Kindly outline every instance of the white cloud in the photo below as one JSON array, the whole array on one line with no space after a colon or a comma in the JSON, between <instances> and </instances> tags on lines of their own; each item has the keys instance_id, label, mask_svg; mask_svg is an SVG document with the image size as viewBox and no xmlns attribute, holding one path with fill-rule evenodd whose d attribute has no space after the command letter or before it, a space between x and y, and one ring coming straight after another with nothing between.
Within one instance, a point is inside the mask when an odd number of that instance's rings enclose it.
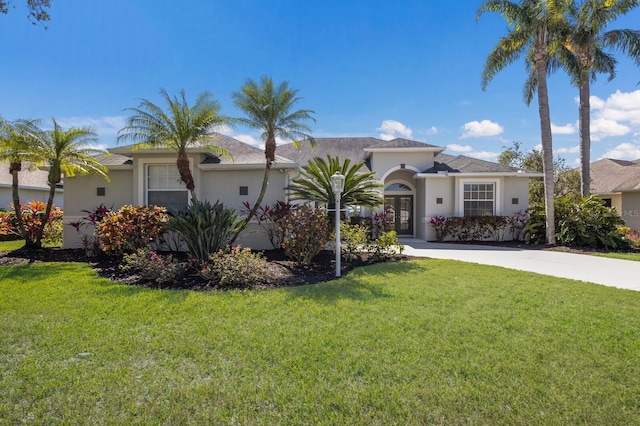
<instances>
[{"instance_id":1,"label":"white cloud","mask_svg":"<svg viewBox=\"0 0 640 426\"><path fill-rule=\"evenodd\" d=\"M465 123L462 127L463 133L460 139L463 139L472 137L476 138L481 137L486 137L495 136L500 134L504 132L504 128L497 123L493 122L489 120L484 120L480 121L473 121Z\"/></svg>"},{"instance_id":2,"label":"white cloud","mask_svg":"<svg viewBox=\"0 0 640 426\"><path fill-rule=\"evenodd\" d=\"M427 135L434 135L438 134L438 129L434 126L433 126L426 131Z\"/></svg>"},{"instance_id":3,"label":"white cloud","mask_svg":"<svg viewBox=\"0 0 640 426\"><path fill-rule=\"evenodd\" d=\"M614 120L607 119L603 118L599 118L591 121L591 140L598 141L606 137L619 136L623 136L631 132L633 130L631 128Z\"/></svg>"},{"instance_id":4,"label":"white cloud","mask_svg":"<svg viewBox=\"0 0 640 426\"><path fill-rule=\"evenodd\" d=\"M117 135L118 131L126 125L126 116L105 116L96 118L90 117L69 117L56 119L57 123L62 127L66 129L72 127L80 128L85 127L89 127L100 136L111 135Z\"/></svg>"},{"instance_id":5,"label":"white cloud","mask_svg":"<svg viewBox=\"0 0 640 426\"><path fill-rule=\"evenodd\" d=\"M576 132L576 128L574 124L568 123L563 126L559 126L552 123L551 124L551 130L553 134L565 134L563 135L573 134Z\"/></svg>"},{"instance_id":6,"label":"white cloud","mask_svg":"<svg viewBox=\"0 0 640 426\"><path fill-rule=\"evenodd\" d=\"M472 105L472 102L468 100L462 100L458 103L462 106L468 106Z\"/></svg>"},{"instance_id":7,"label":"white cloud","mask_svg":"<svg viewBox=\"0 0 640 426\"><path fill-rule=\"evenodd\" d=\"M559 148L554 151L559 154L575 154L580 152L580 146L578 145L576 146L566 148L568 147L565 147Z\"/></svg>"},{"instance_id":8,"label":"white cloud","mask_svg":"<svg viewBox=\"0 0 640 426\"><path fill-rule=\"evenodd\" d=\"M258 139L251 135L245 134L240 134L236 135L227 135L229 136L240 141L248 144L254 146L258 147L260 146L262 142Z\"/></svg>"},{"instance_id":9,"label":"white cloud","mask_svg":"<svg viewBox=\"0 0 640 426\"><path fill-rule=\"evenodd\" d=\"M451 144L446 146L446 148L451 151L456 152L463 152L465 153L472 152L474 148L468 145Z\"/></svg>"},{"instance_id":10,"label":"white cloud","mask_svg":"<svg viewBox=\"0 0 640 426\"><path fill-rule=\"evenodd\" d=\"M400 122L395 120L384 120L381 125L377 130L384 132L380 136L381 139L386 140L391 140L400 137L407 138L411 138L413 133L412 129Z\"/></svg>"},{"instance_id":11,"label":"white cloud","mask_svg":"<svg viewBox=\"0 0 640 426\"><path fill-rule=\"evenodd\" d=\"M610 150L605 153L601 158L611 158L625 160L635 160L640 158L640 145L631 143L623 143Z\"/></svg>"}]
</instances>

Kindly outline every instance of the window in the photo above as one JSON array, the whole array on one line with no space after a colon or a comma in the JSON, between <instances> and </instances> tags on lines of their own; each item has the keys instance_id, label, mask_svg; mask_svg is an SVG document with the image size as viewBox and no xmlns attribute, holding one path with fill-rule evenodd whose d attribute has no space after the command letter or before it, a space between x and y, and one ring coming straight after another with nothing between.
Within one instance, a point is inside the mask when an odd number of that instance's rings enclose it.
<instances>
[{"instance_id":1,"label":"window","mask_svg":"<svg viewBox=\"0 0 640 426\"><path fill-rule=\"evenodd\" d=\"M188 191L180 179L179 173L175 164L149 164L147 167L147 205L153 205L164 206L169 209L184 210L188 207Z\"/></svg>"},{"instance_id":2,"label":"window","mask_svg":"<svg viewBox=\"0 0 640 426\"><path fill-rule=\"evenodd\" d=\"M494 215L495 196L494 183L465 183L463 200L464 206L464 216L483 216Z\"/></svg>"}]
</instances>

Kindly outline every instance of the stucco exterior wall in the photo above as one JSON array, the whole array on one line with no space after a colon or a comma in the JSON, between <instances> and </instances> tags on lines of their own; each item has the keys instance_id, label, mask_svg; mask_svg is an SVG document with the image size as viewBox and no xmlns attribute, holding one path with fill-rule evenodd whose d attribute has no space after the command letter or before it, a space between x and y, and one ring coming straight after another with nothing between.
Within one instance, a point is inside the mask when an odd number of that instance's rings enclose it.
<instances>
[{"instance_id":1,"label":"stucco exterior wall","mask_svg":"<svg viewBox=\"0 0 640 426\"><path fill-rule=\"evenodd\" d=\"M622 204L621 209L619 212L626 225L634 230L640 230L640 192L627 192L622 194Z\"/></svg>"},{"instance_id":2,"label":"stucco exterior wall","mask_svg":"<svg viewBox=\"0 0 640 426\"><path fill-rule=\"evenodd\" d=\"M48 199L48 189L41 190L28 188L19 188L20 201L23 203L27 203L31 201L40 201L46 203ZM11 210L11 203L13 202L12 195L12 188L3 186L0 189L0 209ZM63 189L56 189L56 192L54 196L54 205L61 208L64 208Z\"/></svg>"},{"instance_id":3,"label":"stucco exterior wall","mask_svg":"<svg viewBox=\"0 0 640 426\"><path fill-rule=\"evenodd\" d=\"M510 216L516 213L528 209L528 203L529 179L512 177L505 177L504 179L503 194L504 192L503 203L501 210L501 214L504 216Z\"/></svg>"},{"instance_id":4,"label":"stucco exterior wall","mask_svg":"<svg viewBox=\"0 0 640 426\"><path fill-rule=\"evenodd\" d=\"M455 216L455 200L454 179L449 177L435 177L425 180L425 197L426 203L425 214L421 219L425 224L425 235L423 238L428 241L432 241L436 239L435 232L429 223L430 219L435 216ZM442 204L437 204L438 198L442 198Z\"/></svg>"},{"instance_id":5,"label":"stucco exterior wall","mask_svg":"<svg viewBox=\"0 0 640 426\"><path fill-rule=\"evenodd\" d=\"M388 172L396 169L400 169L401 164L404 164L406 169L415 172L420 172L433 166L434 162L434 152L401 152L397 153L391 152L373 152L371 158L371 162L372 170L376 172L377 179L383 179Z\"/></svg>"}]
</instances>

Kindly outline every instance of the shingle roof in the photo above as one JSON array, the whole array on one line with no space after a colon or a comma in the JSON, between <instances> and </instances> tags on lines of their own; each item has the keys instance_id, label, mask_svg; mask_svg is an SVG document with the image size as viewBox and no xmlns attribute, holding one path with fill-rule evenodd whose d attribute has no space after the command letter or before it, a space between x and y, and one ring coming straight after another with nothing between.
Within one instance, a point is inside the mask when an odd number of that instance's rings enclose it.
<instances>
[{"instance_id":1,"label":"shingle roof","mask_svg":"<svg viewBox=\"0 0 640 426\"><path fill-rule=\"evenodd\" d=\"M232 155L233 159L223 156L218 157L213 155L204 160L204 164L264 164L265 160L264 151L261 149L222 134L217 133L214 139L208 143L194 144L190 150L193 152L208 153L207 145L213 145L218 146L226 150ZM134 145L128 145L109 149L112 155L120 154L130 156ZM141 150L138 152L158 152L166 150L166 146L159 146ZM289 160L277 155L276 162L289 162Z\"/></svg>"},{"instance_id":2,"label":"shingle roof","mask_svg":"<svg viewBox=\"0 0 640 426\"><path fill-rule=\"evenodd\" d=\"M22 169L18 174L19 182L19 186L26 187L40 188L48 190L49 186L47 182L48 176L48 172L40 169L29 170L30 163L24 162L22 168ZM8 186L12 185L12 176L9 172L9 162L0 163L0 185L4 186Z\"/></svg>"},{"instance_id":3,"label":"shingle roof","mask_svg":"<svg viewBox=\"0 0 640 426\"><path fill-rule=\"evenodd\" d=\"M631 161L611 159L606 158L594 162L590 164L591 186L591 192L595 194L605 194L617 192L632 191L640 190L640 160Z\"/></svg>"},{"instance_id":4,"label":"shingle roof","mask_svg":"<svg viewBox=\"0 0 640 426\"><path fill-rule=\"evenodd\" d=\"M422 172L425 173L436 173L440 172L461 173L510 173L522 171L521 169L479 159L461 155L455 156L441 153L435 156L434 166Z\"/></svg>"},{"instance_id":5,"label":"shingle roof","mask_svg":"<svg viewBox=\"0 0 640 426\"><path fill-rule=\"evenodd\" d=\"M402 148L438 148L444 151L444 148L437 146L429 144L411 140L401 138L397 138L392 140L387 141L383 141L373 146L367 148L374 149L379 149Z\"/></svg>"},{"instance_id":6,"label":"shingle roof","mask_svg":"<svg viewBox=\"0 0 640 426\"><path fill-rule=\"evenodd\" d=\"M326 158L328 155L337 156L342 160L349 159L352 164L364 163L367 155L364 149L384 142L383 140L370 137L340 137L338 138L314 138L315 142L315 149L312 149L311 144L307 141L302 141L299 149L291 144L287 144L278 146L276 152L281 155L303 165L307 164L312 159L316 157Z\"/></svg>"}]
</instances>

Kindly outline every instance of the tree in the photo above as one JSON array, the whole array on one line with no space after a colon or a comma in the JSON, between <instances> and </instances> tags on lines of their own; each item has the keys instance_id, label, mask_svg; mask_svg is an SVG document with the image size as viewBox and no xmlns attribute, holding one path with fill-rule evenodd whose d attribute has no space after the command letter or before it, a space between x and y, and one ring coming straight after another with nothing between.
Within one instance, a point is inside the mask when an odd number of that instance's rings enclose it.
<instances>
[{"instance_id":1,"label":"tree","mask_svg":"<svg viewBox=\"0 0 640 426\"><path fill-rule=\"evenodd\" d=\"M505 0L487 0L478 8L477 19L484 13L489 12L497 13L505 19L509 27L507 35L503 36L487 57L482 75L482 84L483 91L496 74L524 54L526 59L527 67L533 67L535 71L540 122L543 163L547 244L555 244L554 210L552 134L546 77L551 41L558 36L560 30L567 27L564 13L566 0L522 0L518 4Z\"/></svg>"},{"instance_id":2,"label":"tree","mask_svg":"<svg viewBox=\"0 0 640 426\"><path fill-rule=\"evenodd\" d=\"M215 155L232 157L229 153L222 148L206 142L212 142L215 138L214 130L227 123L229 119L220 114L220 105L208 91L199 94L193 106L189 106L183 89L179 96L171 96L162 88L160 94L166 103L167 109L165 110L148 100L143 99L137 108L126 108L134 114L127 119L127 125L118 132L117 143L128 141L134 142L134 149L150 147L166 147L173 150L177 153L176 165L182 181L190 192L192 201L197 201L194 178L191 172L188 154L190 148L203 146Z\"/></svg>"},{"instance_id":3,"label":"tree","mask_svg":"<svg viewBox=\"0 0 640 426\"><path fill-rule=\"evenodd\" d=\"M576 6L572 0L571 17L571 26L563 44L566 51L560 58L573 83L579 87L579 104L580 163L581 190L583 197L590 194L590 149L591 145L590 128L590 82L595 79L598 72L609 73L609 80L614 79L616 60L606 49L620 51L630 56L640 67L640 31L627 29L606 31L607 25L619 16L627 13L639 4L639 0L587 0Z\"/></svg>"},{"instance_id":4,"label":"tree","mask_svg":"<svg viewBox=\"0 0 640 426\"><path fill-rule=\"evenodd\" d=\"M9 172L12 176L12 199L19 232L23 238L27 239L20 207L19 186L19 172L22 170L23 162L30 161L30 167L34 167L41 160L34 151L33 147L31 143L30 135L38 131L39 120L35 120L21 119L10 122L3 120L0 116L0 161L7 161L9 165Z\"/></svg>"},{"instance_id":5,"label":"tree","mask_svg":"<svg viewBox=\"0 0 640 426\"><path fill-rule=\"evenodd\" d=\"M31 20L34 25L38 22L50 21L50 16L47 10L50 6L51 0L27 0L27 5L29 12L28 18ZM13 0L0 0L0 13L7 14L11 5L13 7Z\"/></svg>"},{"instance_id":6,"label":"tree","mask_svg":"<svg viewBox=\"0 0 640 426\"><path fill-rule=\"evenodd\" d=\"M503 147L503 150L498 159L500 164L516 167L531 171L539 172L543 172L543 165L542 152L536 149L526 152L522 151L520 142L514 141L510 147ZM554 182L554 198L561 198L568 195L580 196L580 188L580 175L578 171L567 166L565 160L558 156L553 160ZM543 181L539 178L530 179L529 190L529 204L540 204L544 203L544 188Z\"/></svg>"},{"instance_id":7,"label":"tree","mask_svg":"<svg viewBox=\"0 0 640 426\"><path fill-rule=\"evenodd\" d=\"M277 138L288 140L297 145L303 140L307 140L315 147L315 142L309 134L311 130L306 121L315 121L312 115L315 111L302 109L293 111L294 107L300 100L297 89L289 89L289 83L285 81L275 86L270 76L262 76L260 83L248 78L239 91L232 94L234 105L244 113L246 117L236 119L236 122L261 131L261 139L265 144L265 154L266 162L262 185L259 195L256 201L241 227L239 232L248 224L250 219L255 215L261 204L268 184L269 174L272 165L275 160L276 142Z\"/></svg>"},{"instance_id":8,"label":"tree","mask_svg":"<svg viewBox=\"0 0 640 426\"><path fill-rule=\"evenodd\" d=\"M62 181L62 176L70 177L95 173L109 181L107 174L107 168L97 160L96 155L105 153L103 151L85 146L97 141L96 134L89 128L71 128L64 131L53 118L53 130L38 130L30 135L36 155L44 161L48 168L48 183L50 187L47 204L43 220L34 242L27 242L27 246L39 248L42 244L42 238L47 220L51 213L56 186Z\"/></svg>"},{"instance_id":9,"label":"tree","mask_svg":"<svg viewBox=\"0 0 640 426\"><path fill-rule=\"evenodd\" d=\"M313 158L307 165L303 166L299 176L286 188L292 200L303 200L324 203L328 205L334 203L335 195L332 190L331 177L334 173L339 172L345 176L344 190L341 196L341 203L345 206L379 207L383 201L380 190L382 186L376 177L374 172L360 172L365 163L350 165L350 160L346 159L341 164L338 157L329 156L325 159L320 157Z\"/></svg>"}]
</instances>

